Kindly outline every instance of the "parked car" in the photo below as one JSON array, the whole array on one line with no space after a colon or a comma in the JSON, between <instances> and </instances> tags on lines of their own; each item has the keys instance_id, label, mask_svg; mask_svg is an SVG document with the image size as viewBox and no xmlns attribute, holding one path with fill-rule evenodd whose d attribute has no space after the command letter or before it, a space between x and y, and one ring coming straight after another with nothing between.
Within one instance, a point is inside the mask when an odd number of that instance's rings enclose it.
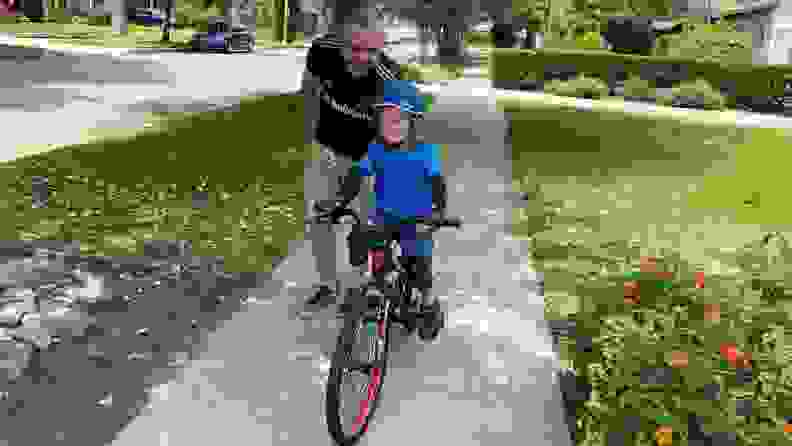
<instances>
[{"instance_id":1,"label":"parked car","mask_svg":"<svg viewBox=\"0 0 792 446\"><path fill-rule=\"evenodd\" d=\"M128 18L130 22L136 23L142 25L161 25L165 20L165 16L163 12L157 9L141 8L134 8L129 11Z\"/></svg>"},{"instance_id":2,"label":"parked car","mask_svg":"<svg viewBox=\"0 0 792 446\"><path fill-rule=\"evenodd\" d=\"M231 32L226 32L226 24L222 21L215 21L214 23L210 23L208 32L197 32L192 35L191 46L194 51L223 51L227 53L242 51L251 53L255 51L255 35L244 25L234 25Z\"/></svg>"}]
</instances>

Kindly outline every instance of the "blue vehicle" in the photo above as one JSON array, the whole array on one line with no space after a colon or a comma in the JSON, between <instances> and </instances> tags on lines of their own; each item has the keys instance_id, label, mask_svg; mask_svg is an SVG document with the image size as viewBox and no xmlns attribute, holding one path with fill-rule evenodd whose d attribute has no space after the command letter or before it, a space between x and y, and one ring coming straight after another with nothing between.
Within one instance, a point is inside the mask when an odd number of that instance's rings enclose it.
<instances>
[{"instance_id":1,"label":"blue vehicle","mask_svg":"<svg viewBox=\"0 0 792 446\"><path fill-rule=\"evenodd\" d=\"M141 8L134 8L129 11L128 18L130 22L142 25L155 25L160 26L165 21L165 17L163 13L157 9Z\"/></svg>"},{"instance_id":2,"label":"blue vehicle","mask_svg":"<svg viewBox=\"0 0 792 446\"><path fill-rule=\"evenodd\" d=\"M223 18L212 18L209 23L209 28L207 32L198 32L193 34L191 44L193 51L222 51L228 53L241 51L251 53L255 51L255 35L244 25L234 25L229 33L226 31L227 27Z\"/></svg>"}]
</instances>

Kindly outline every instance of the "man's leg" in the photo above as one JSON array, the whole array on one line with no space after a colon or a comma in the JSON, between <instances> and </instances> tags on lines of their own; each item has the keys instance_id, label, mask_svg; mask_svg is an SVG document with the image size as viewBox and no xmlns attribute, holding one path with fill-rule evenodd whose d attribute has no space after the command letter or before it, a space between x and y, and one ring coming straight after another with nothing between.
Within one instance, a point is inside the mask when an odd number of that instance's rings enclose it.
<instances>
[{"instance_id":1,"label":"man's leg","mask_svg":"<svg viewBox=\"0 0 792 446\"><path fill-rule=\"evenodd\" d=\"M315 293L308 303L326 303L340 291L340 285L338 281L338 232L334 225L328 224L313 224L308 229L308 237L311 241L316 268L319 275L319 282ZM305 176L305 189L306 215L313 215L313 205L318 202L329 202L336 199L341 179L348 171L351 164L348 159L335 155L328 147L321 147L319 157L312 163Z\"/></svg>"},{"instance_id":2,"label":"man's leg","mask_svg":"<svg viewBox=\"0 0 792 446\"><path fill-rule=\"evenodd\" d=\"M360 191L358 196L350 204L351 207L357 211L360 218L361 224L366 225L373 216L373 182L372 177L363 177ZM358 276L362 277L367 267L367 263L365 263L356 268L353 268ZM351 265L348 258L347 256L347 264ZM350 284L350 286L356 286L359 284Z\"/></svg>"}]
</instances>

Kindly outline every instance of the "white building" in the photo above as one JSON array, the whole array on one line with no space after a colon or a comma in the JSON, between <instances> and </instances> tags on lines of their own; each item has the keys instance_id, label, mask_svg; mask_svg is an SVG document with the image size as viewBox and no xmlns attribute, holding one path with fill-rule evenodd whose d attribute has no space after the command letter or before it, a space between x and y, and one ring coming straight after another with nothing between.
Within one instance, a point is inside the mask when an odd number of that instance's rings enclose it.
<instances>
[{"instance_id":1,"label":"white building","mask_svg":"<svg viewBox=\"0 0 792 446\"><path fill-rule=\"evenodd\" d=\"M754 64L792 64L792 0L736 0L736 8L723 8L725 0L679 0L674 5L674 15L692 15L717 17L722 16L736 20L739 31L750 32L753 36L753 43Z\"/></svg>"},{"instance_id":2,"label":"white building","mask_svg":"<svg viewBox=\"0 0 792 446\"><path fill-rule=\"evenodd\" d=\"M736 20L739 30L753 33L753 44L754 64L792 64L792 2L779 0L738 0L737 8L726 12L727 17L731 17Z\"/></svg>"}]
</instances>

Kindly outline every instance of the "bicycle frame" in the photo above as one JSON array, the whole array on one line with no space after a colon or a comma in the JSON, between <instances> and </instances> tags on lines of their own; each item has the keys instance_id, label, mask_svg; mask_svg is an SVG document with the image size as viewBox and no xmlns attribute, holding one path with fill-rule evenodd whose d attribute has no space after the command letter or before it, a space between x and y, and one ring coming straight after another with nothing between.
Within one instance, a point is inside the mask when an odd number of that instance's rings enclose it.
<instances>
[{"instance_id":1,"label":"bicycle frame","mask_svg":"<svg viewBox=\"0 0 792 446\"><path fill-rule=\"evenodd\" d=\"M398 239L389 234L384 240L377 240L370 244L367 253L367 261L366 278L370 280L364 286L369 287L373 286L383 293L388 286L392 284L398 275L408 272L402 260L402 256L401 247Z\"/></svg>"},{"instance_id":2,"label":"bicycle frame","mask_svg":"<svg viewBox=\"0 0 792 446\"><path fill-rule=\"evenodd\" d=\"M339 446L352 446L358 443L365 433L381 400L383 380L386 374L392 324L397 323L413 328L418 312L403 305L412 303L412 284L414 270L411 263L402 254L399 237L390 225L367 226L358 229L364 232L367 264L365 283L356 289L344 313L345 320L338 338L338 346L333 356L326 387L325 410L329 433ZM354 372L368 376L369 382L365 387L357 389L364 391L365 396L359 403L359 409L352 425L352 432L347 434L342 421L341 410L343 406L341 397L344 378ZM363 330L368 331L368 358L361 360L353 357L353 346ZM438 219L438 226L461 226L452 219ZM349 211L356 221L360 226L360 220L354 211ZM315 219L306 219L306 225Z\"/></svg>"}]
</instances>

